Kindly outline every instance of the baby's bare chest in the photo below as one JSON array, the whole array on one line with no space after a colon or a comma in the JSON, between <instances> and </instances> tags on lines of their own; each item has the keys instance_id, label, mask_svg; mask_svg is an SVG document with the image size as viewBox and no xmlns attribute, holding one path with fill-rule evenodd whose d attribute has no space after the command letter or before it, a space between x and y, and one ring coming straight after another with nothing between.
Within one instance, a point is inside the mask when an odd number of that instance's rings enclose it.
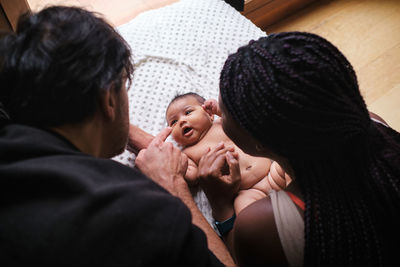
<instances>
[{"instance_id":1,"label":"baby's bare chest","mask_svg":"<svg viewBox=\"0 0 400 267\"><path fill-rule=\"evenodd\" d=\"M254 167L259 165L263 166L265 162L266 158L253 157L243 152L240 148L236 146L233 142L224 132L220 125L217 124L212 127L202 139L196 144L185 149L184 153L198 165L201 157L207 153L208 149L212 149L218 145L222 142L224 143L225 147L231 146L238 155L239 164L242 171L254 171Z\"/></svg>"},{"instance_id":2,"label":"baby's bare chest","mask_svg":"<svg viewBox=\"0 0 400 267\"><path fill-rule=\"evenodd\" d=\"M199 161L200 161L201 157L207 153L208 149L211 149L215 147L221 142L222 142L227 146L234 146L233 142L226 136L222 129L223 128L218 125L214 125L207 133L199 142L194 145L191 146L184 149L184 153L198 165Z\"/></svg>"},{"instance_id":3,"label":"baby's bare chest","mask_svg":"<svg viewBox=\"0 0 400 267\"><path fill-rule=\"evenodd\" d=\"M238 154L238 158L242 180L241 183L241 189L247 189L251 187L258 182L267 175L271 162L268 158L254 157L249 155L245 153L238 147L227 137L223 131L222 127L220 125L216 125L211 128L203 138L196 144L185 149L184 148L184 153L198 166L201 157L207 153L208 149L212 149L222 142L224 143L225 147L232 146L237 154Z\"/></svg>"}]
</instances>

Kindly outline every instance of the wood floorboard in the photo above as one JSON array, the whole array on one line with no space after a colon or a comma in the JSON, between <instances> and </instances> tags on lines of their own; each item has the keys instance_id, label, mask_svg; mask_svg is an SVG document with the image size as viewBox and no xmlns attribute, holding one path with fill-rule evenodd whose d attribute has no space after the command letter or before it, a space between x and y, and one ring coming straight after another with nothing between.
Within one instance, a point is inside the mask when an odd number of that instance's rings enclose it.
<instances>
[{"instance_id":1,"label":"wood floorboard","mask_svg":"<svg viewBox=\"0 0 400 267\"><path fill-rule=\"evenodd\" d=\"M287 31L306 31L315 33L326 38L339 48L352 64L357 74L361 92L370 110L377 113L387 121L393 129L400 131L400 0L322 0L313 4L280 22L264 30L268 33Z\"/></svg>"}]
</instances>

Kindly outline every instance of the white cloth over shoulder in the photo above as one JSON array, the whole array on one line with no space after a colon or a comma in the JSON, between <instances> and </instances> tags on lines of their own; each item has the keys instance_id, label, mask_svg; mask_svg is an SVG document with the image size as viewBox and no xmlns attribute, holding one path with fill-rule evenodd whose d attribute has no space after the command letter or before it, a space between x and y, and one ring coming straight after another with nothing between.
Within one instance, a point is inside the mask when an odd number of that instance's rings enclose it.
<instances>
[{"instance_id":1,"label":"white cloth over shoulder","mask_svg":"<svg viewBox=\"0 0 400 267\"><path fill-rule=\"evenodd\" d=\"M304 248L305 244L304 235L304 221L295 205L289 196L283 191L278 191L271 190L269 195L271 199L276 225L283 249L290 267L298 267L303 266Z\"/></svg>"}]
</instances>

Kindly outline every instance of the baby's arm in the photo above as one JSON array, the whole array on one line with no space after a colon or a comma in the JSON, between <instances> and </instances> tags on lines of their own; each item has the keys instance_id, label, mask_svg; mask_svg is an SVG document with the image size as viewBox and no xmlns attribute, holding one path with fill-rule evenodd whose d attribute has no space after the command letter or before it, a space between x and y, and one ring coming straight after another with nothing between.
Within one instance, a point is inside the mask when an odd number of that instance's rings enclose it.
<instances>
[{"instance_id":1,"label":"baby's arm","mask_svg":"<svg viewBox=\"0 0 400 267\"><path fill-rule=\"evenodd\" d=\"M219 104L218 104L217 100L213 99L207 99L202 106L205 111L211 115L216 115L220 117L221 117L221 112L219 108Z\"/></svg>"},{"instance_id":2,"label":"baby's arm","mask_svg":"<svg viewBox=\"0 0 400 267\"><path fill-rule=\"evenodd\" d=\"M291 178L282 168L275 160L271 165L270 170L268 176L268 181L272 189L278 191L287 187L291 181L292 180Z\"/></svg>"}]
</instances>

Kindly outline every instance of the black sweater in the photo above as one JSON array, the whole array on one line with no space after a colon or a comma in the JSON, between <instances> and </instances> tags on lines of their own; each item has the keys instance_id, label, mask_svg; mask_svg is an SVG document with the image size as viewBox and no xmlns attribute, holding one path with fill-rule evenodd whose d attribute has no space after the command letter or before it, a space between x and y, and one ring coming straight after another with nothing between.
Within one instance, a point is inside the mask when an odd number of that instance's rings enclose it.
<instances>
[{"instance_id":1,"label":"black sweater","mask_svg":"<svg viewBox=\"0 0 400 267\"><path fill-rule=\"evenodd\" d=\"M137 171L112 160L95 158L80 152L68 141L54 133L31 127L11 124L0 128L0 266L187 266L218 266L222 265L208 249L204 233L191 223L190 211L180 200L172 196L165 190Z\"/></svg>"}]
</instances>

